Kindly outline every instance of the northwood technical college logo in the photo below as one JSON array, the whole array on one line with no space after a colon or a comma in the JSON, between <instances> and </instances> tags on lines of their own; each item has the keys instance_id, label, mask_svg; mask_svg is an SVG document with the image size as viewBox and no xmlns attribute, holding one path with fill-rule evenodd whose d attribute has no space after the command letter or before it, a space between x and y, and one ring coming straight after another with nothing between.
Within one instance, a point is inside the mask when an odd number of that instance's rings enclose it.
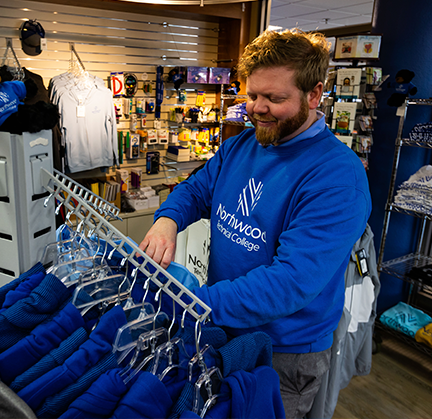
<instances>
[{"instance_id":1,"label":"northwood technical college logo","mask_svg":"<svg viewBox=\"0 0 432 419\"><path fill-rule=\"evenodd\" d=\"M252 177L249 181L247 186L243 188L243 192L239 194L239 198L238 202L239 204L236 211L238 212L240 208L241 209L243 216L249 216L257 204L257 203L261 196L263 187L262 181L257 184Z\"/></svg>"}]
</instances>

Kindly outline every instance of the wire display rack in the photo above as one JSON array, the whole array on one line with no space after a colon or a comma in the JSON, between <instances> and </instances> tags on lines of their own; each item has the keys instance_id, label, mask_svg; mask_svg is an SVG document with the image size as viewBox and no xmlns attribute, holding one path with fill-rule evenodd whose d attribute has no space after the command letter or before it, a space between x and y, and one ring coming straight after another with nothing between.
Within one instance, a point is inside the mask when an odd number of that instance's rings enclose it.
<instances>
[{"instance_id":1,"label":"wire display rack","mask_svg":"<svg viewBox=\"0 0 432 419\"><path fill-rule=\"evenodd\" d=\"M160 288L200 323L208 320L211 309L187 288L147 255L129 238L125 236L109 222L120 219L118 208L97 196L90 191L56 170L53 174L42 168L41 173L41 185L51 194L45 200L54 199L60 203L57 209L62 206L76 217L79 232L86 230L88 235L95 234L113 247L112 253L119 252L123 258L121 266L128 262L134 266L134 273L138 270L142 273ZM138 260L139 256L143 257L143 262Z\"/></svg>"}]
</instances>

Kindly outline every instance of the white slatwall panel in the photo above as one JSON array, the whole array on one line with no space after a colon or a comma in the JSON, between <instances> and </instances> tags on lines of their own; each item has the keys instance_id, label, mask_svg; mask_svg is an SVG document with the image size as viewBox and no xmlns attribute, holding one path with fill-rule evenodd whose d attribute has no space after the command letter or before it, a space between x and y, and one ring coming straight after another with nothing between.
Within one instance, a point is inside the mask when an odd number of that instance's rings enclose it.
<instances>
[{"instance_id":1,"label":"white slatwall panel","mask_svg":"<svg viewBox=\"0 0 432 419\"><path fill-rule=\"evenodd\" d=\"M218 29L216 23L192 21L154 16L111 11L18 0L10 1L0 0L0 38L9 37L13 39L13 46L21 65L39 74L46 80L61 72L66 71L69 67L70 54L69 43L74 41L75 47L88 71L105 79L111 71L145 72L152 73L156 65L182 65L215 66L213 61L217 56ZM37 19L45 29L49 49L36 57L29 57L22 52L19 37L19 27L25 19ZM0 45L0 56L4 56L6 43L5 39Z\"/></svg>"},{"instance_id":2,"label":"white slatwall panel","mask_svg":"<svg viewBox=\"0 0 432 419\"><path fill-rule=\"evenodd\" d=\"M6 38L12 38L13 47L21 66L42 76L47 87L52 76L68 71L71 58L70 43L73 42L76 50L87 71L107 81L110 72L133 72L140 80L136 97L155 98L155 87L156 67L162 64L165 68L165 75L175 66L194 66L215 67L218 49L218 27L217 23L130 13L19 0L0 0L0 57L4 57L6 50ZM19 28L23 21L29 19L35 19L42 24L46 34L48 49L35 57L28 56L22 51L19 36ZM197 89L207 91L206 105L215 104L217 87L213 85L190 85L185 85L188 95L187 105L194 106ZM168 127L168 109L178 104L178 98L172 84L165 84L166 89L162 106L162 127ZM147 94L142 91L143 82L140 77L143 73L147 74L153 85L153 93ZM119 127L127 128L127 120L121 120ZM83 173L78 176L97 175L93 170L92 173ZM150 128L153 115L149 113Z\"/></svg>"}]
</instances>

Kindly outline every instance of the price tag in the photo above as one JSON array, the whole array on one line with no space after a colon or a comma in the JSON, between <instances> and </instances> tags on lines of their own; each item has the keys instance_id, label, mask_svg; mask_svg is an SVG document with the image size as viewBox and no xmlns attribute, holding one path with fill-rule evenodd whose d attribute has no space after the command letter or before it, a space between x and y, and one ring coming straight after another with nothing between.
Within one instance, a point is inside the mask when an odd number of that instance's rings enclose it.
<instances>
[{"instance_id":1,"label":"price tag","mask_svg":"<svg viewBox=\"0 0 432 419\"><path fill-rule=\"evenodd\" d=\"M48 50L47 43L47 39L45 38L41 38L40 41L40 47L42 51L44 51Z\"/></svg>"},{"instance_id":2,"label":"price tag","mask_svg":"<svg viewBox=\"0 0 432 419\"><path fill-rule=\"evenodd\" d=\"M77 117L85 117L85 106L83 105L78 105L76 109L77 113Z\"/></svg>"}]
</instances>

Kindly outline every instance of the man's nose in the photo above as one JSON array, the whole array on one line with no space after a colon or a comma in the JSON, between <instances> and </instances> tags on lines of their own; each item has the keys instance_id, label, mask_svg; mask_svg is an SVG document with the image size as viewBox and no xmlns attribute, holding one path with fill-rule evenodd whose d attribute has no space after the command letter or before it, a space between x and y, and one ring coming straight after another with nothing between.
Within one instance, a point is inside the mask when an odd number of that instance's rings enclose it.
<instances>
[{"instance_id":1,"label":"man's nose","mask_svg":"<svg viewBox=\"0 0 432 419\"><path fill-rule=\"evenodd\" d=\"M265 99L261 98L258 98L254 101L253 106L253 112L259 114L267 114L269 111L269 109Z\"/></svg>"}]
</instances>

